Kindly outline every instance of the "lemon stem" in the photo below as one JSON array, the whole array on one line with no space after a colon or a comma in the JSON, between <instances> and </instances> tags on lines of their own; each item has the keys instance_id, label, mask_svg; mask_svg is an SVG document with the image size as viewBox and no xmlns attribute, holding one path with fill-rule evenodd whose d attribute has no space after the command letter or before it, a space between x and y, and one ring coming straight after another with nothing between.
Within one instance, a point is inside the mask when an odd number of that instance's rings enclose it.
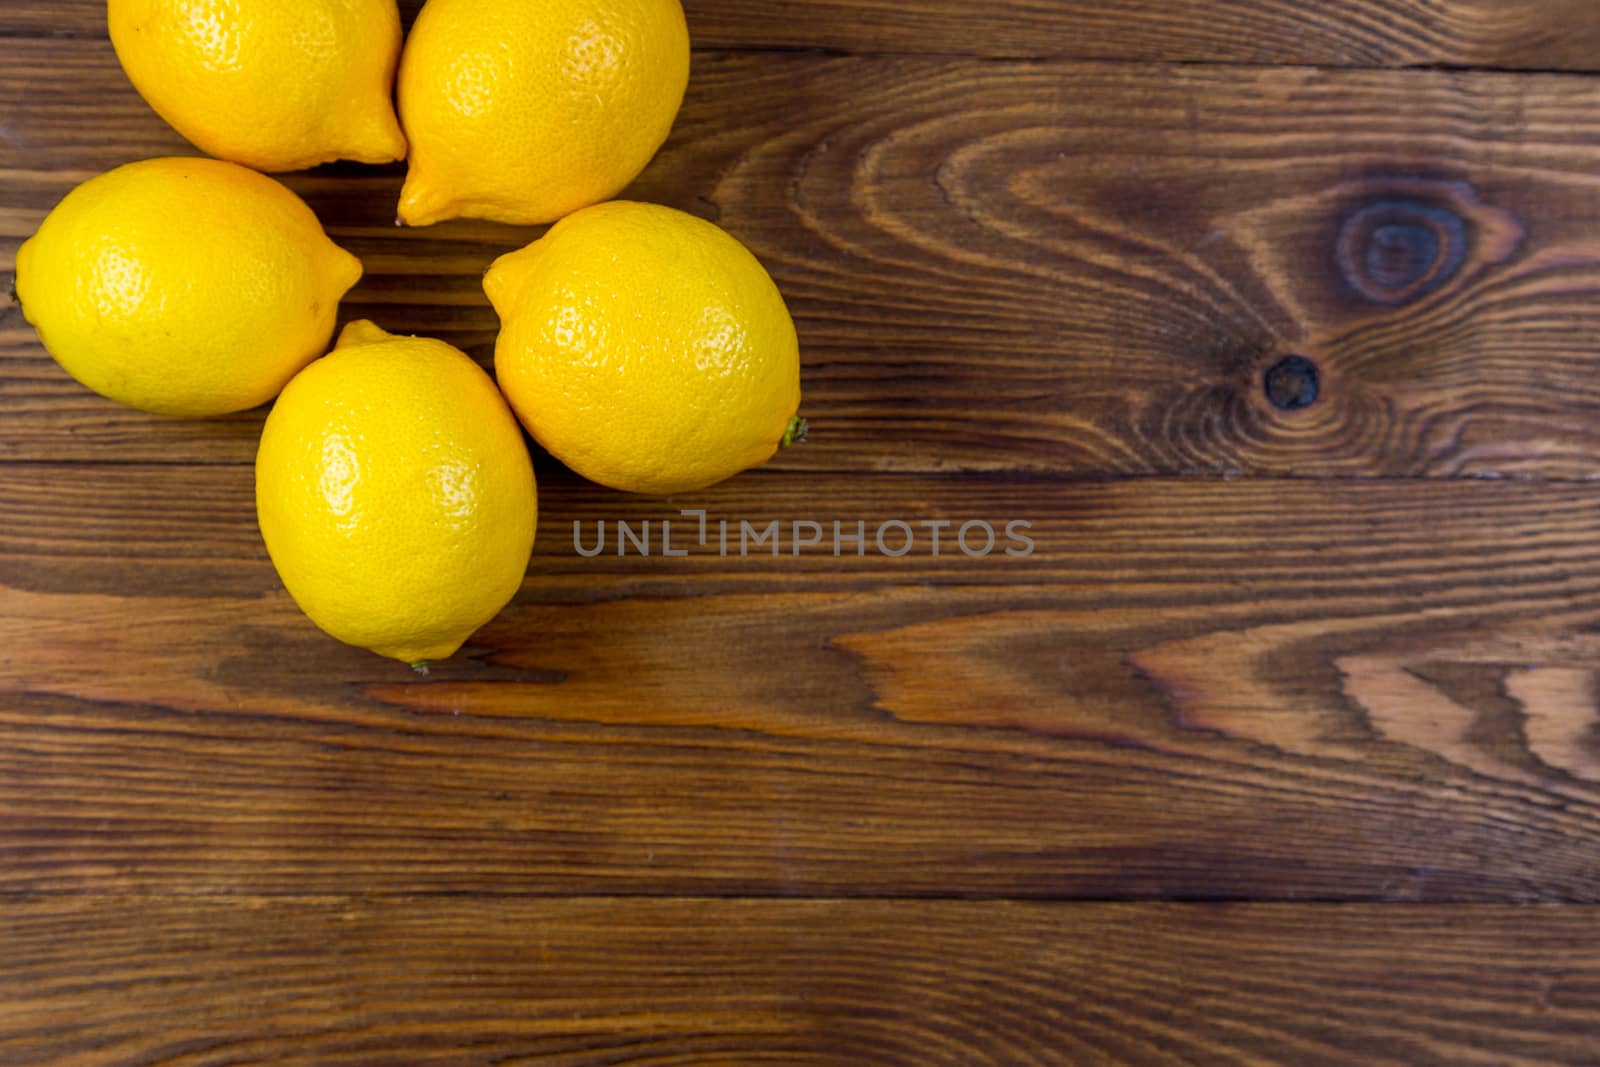
<instances>
[{"instance_id":1,"label":"lemon stem","mask_svg":"<svg viewBox=\"0 0 1600 1067\"><path fill-rule=\"evenodd\" d=\"M780 442L780 448L786 448L794 444L803 442L806 438L809 428L808 421L797 414L792 418L787 427Z\"/></svg>"},{"instance_id":2,"label":"lemon stem","mask_svg":"<svg viewBox=\"0 0 1600 1067\"><path fill-rule=\"evenodd\" d=\"M425 676L429 674L429 661L423 660L419 660L410 664L411 668L419 675Z\"/></svg>"}]
</instances>

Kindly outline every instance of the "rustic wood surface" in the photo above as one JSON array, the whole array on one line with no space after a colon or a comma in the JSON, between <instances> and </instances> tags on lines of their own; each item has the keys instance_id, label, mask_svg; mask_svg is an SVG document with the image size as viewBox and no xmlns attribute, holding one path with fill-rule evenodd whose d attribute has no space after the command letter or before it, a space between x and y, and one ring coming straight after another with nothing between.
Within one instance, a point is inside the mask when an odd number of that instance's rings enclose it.
<instances>
[{"instance_id":1,"label":"rustic wood surface","mask_svg":"<svg viewBox=\"0 0 1600 1067\"><path fill-rule=\"evenodd\" d=\"M623 497L584 483L542 455L540 544L522 593L460 655L425 677L321 636L281 590L254 527L251 462L263 412L197 422L154 419L92 397L51 362L12 302L0 310L0 1064L195 1067L229 1064L1600 1064L1600 341L1600 80L1600 10L1590 0L998 1L689 0L695 79L673 139L630 193L718 219L766 260L797 314L813 438L764 469L671 502ZM193 151L142 104L116 65L97 0L0 3L0 292L21 241L76 182L131 159ZM488 261L539 233L466 221L416 233L392 226L401 169L337 166L287 178L369 270L344 313L452 341L487 362L497 325L477 282ZM695 542L684 509L784 528L782 552L724 556ZM952 539L963 521L1028 521L1031 555L968 557ZM654 552L580 557L572 533L621 520L654 531ZM917 547L900 559L877 552L872 531L892 518L915 526ZM823 544L792 553L793 521L818 523ZM928 551L925 521L948 521L940 555ZM833 522L868 542L832 553ZM661 556L663 520L689 555Z\"/></svg>"},{"instance_id":2,"label":"rustic wood surface","mask_svg":"<svg viewBox=\"0 0 1600 1067\"><path fill-rule=\"evenodd\" d=\"M17 902L0 915L9 960L0 975L0 1055L8 1066L271 1063L307 1067L383 1064L829 1064L841 1062L945 1065L1274 1063L1332 1067L1593 1062L1600 966L1592 923L1568 909L1168 905L846 901L409 898L381 901L346 897L171 900L45 896Z\"/></svg>"},{"instance_id":3,"label":"rustic wood surface","mask_svg":"<svg viewBox=\"0 0 1600 1067\"><path fill-rule=\"evenodd\" d=\"M1600 358L1600 82L1586 77L968 60L701 54L685 113L664 153L630 194L717 217L768 262L799 314L814 440L781 464L807 470L1019 470L1109 473L1600 477L1600 379L1587 372ZM0 40L0 105L13 127L0 143L3 257L77 181L128 159L190 150L130 90L107 41ZM487 361L497 324L478 283L487 264L537 231L455 222L417 235L393 227L401 172L340 167L291 179L371 272L346 304L349 315L374 316L394 328L438 333ZM249 463L260 414L200 426L156 420L90 398L53 366L15 309L0 322L0 394L13 402L0 457L35 460L143 459ZM1267 402L1262 377L1288 355L1306 355L1320 367L1322 396L1312 408L1282 412Z\"/></svg>"},{"instance_id":4,"label":"rustic wood surface","mask_svg":"<svg viewBox=\"0 0 1600 1067\"><path fill-rule=\"evenodd\" d=\"M790 0L778 18L768 0L683 0L699 48L765 51L803 49L865 53L924 54L996 57L1051 57L1371 66L1423 65L1525 69L1600 70L1600 32L1590 0L1542 0L1528 4L1489 0L1181 0L990 0L984 3L955 0ZM0 11L0 32L14 36L105 37L103 0L9 0ZM400 0L402 15L409 25L423 0Z\"/></svg>"}]
</instances>

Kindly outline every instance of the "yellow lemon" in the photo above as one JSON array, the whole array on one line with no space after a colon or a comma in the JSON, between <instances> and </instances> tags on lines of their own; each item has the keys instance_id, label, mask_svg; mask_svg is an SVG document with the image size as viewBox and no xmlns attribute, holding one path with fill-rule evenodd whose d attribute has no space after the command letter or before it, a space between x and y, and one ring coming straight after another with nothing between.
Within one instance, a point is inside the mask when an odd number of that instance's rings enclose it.
<instances>
[{"instance_id":1,"label":"yellow lemon","mask_svg":"<svg viewBox=\"0 0 1600 1067\"><path fill-rule=\"evenodd\" d=\"M335 324L339 301L361 276L361 262L329 240L309 206L277 181L232 163L196 158L170 158L129 164L88 181L66 196L17 254L16 291L24 312L50 353L77 380L102 395L149 412L185 416L214 415L254 407L271 399L298 370L325 350Z\"/></svg>"},{"instance_id":2,"label":"yellow lemon","mask_svg":"<svg viewBox=\"0 0 1600 1067\"><path fill-rule=\"evenodd\" d=\"M797 334L778 289L756 258L732 236L710 223L665 206L612 201L567 216L534 244L496 260L485 278L485 290L503 322L494 360L500 385L525 426L546 449L581 475L615 489L665 495L706 487L767 460L802 431Z\"/></svg>"},{"instance_id":3,"label":"yellow lemon","mask_svg":"<svg viewBox=\"0 0 1600 1067\"><path fill-rule=\"evenodd\" d=\"M125 72L146 101L176 130L207 153L266 171L295 170L341 159L378 164L403 159L407 148L391 101L401 44L401 25L396 0L108 0L109 33Z\"/></svg>"},{"instance_id":4,"label":"yellow lemon","mask_svg":"<svg viewBox=\"0 0 1600 1067\"><path fill-rule=\"evenodd\" d=\"M347 326L333 353L307 367L286 388L266 421L255 466L258 521L272 561L289 592L314 623L338 639L414 665L447 658L511 599L525 575L536 530L536 489L532 467L519 427L489 376L464 353L438 340L389 335L368 321Z\"/></svg>"},{"instance_id":5,"label":"yellow lemon","mask_svg":"<svg viewBox=\"0 0 1600 1067\"><path fill-rule=\"evenodd\" d=\"M398 93L401 118L411 145L411 159L398 214L404 224L419 226L463 216L520 224L546 223L615 195L640 173L666 139L683 98L689 71L689 36L679 0L428 0L408 39L401 64Z\"/></svg>"}]
</instances>

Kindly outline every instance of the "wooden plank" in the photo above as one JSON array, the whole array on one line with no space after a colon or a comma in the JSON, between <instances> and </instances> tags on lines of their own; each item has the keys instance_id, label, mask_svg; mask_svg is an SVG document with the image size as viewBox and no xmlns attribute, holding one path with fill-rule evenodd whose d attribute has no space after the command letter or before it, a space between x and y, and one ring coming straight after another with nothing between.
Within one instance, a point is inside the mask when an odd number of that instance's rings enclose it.
<instances>
[{"instance_id":1,"label":"wooden plank","mask_svg":"<svg viewBox=\"0 0 1600 1067\"><path fill-rule=\"evenodd\" d=\"M1485 3L1480 0L1327 0L1313 5L1284 0L1212 0L1204 5L1174 4L1167 0L1058 0L1049 4L1010 0L979 4L963 0L795 0L778 12L762 0L684 0L696 46L714 49L804 49L957 55L1391 67L1425 65L1535 69L1594 70L1600 50L1600 15L1588 0L1547 0L1526 4ZM9 0L0 13L0 35L96 37L105 35L104 0ZM408 26L422 2L400 0Z\"/></svg>"},{"instance_id":2,"label":"wooden plank","mask_svg":"<svg viewBox=\"0 0 1600 1067\"><path fill-rule=\"evenodd\" d=\"M155 898L1 899L0 1056L9 1066L252 1063L330 1067L360 1064L863 1064L972 1067L988 1064L1274 1064L1391 1067L1491 1063L1505 1067L1591 1063L1600 1016L1600 919L1591 908L1043 905L999 902L877 902L611 899L161 899Z\"/></svg>"},{"instance_id":3,"label":"wooden plank","mask_svg":"<svg viewBox=\"0 0 1600 1067\"><path fill-rule=\"evenodd\" d=\"M812 441L783 460L793 470L1022 470L1055 472L1559 477L1600 477L1600 184L1600 82L1572 77L1346 72L765 55L700 57L686 113L669 147L631 193L713 215L770 263L800 320ZM0 270L9 269L15 245L78 179L123 160L182 147L128 89L104 42L31 40L0 43L0 64L21 72L0 89L0 111L13 116L0 162ZM497 323L477 287L484 266L537 231L458 223L419 233L390 226L399 173L351 168L293 179L371 272L347 308L397 329L440 334L487 360ZM51 364L13 308L0 321L0 458L249 462L260 415L189 425L151 419L85 395ZM1268 400L1265 378L1292 353L1319 367L1321 394L1309 408L1282 411Z\"/></svg>"},{"instance_id":4,"label":"wooden plank","mask_svg":"<svg viewBox=\"0 0 1600 1067\"><path fill-rule=\"evenodd\" d=\"M1600 652L1600 518L1593 486L1531 483L1087 482L1010 478L752 474L690 501L717 519L834 521L1031 520L1033 555L970 559L951 546L895 559L818 550L721 558L670 505L607 493L555 472L545 477L537 561L519 598L458 658L424 677L319 635L278 587L254 533L246 468L8 465L0 479L0 890L182 892L627 892L1600 901L1594 723ZM571 522L652 521L656 554L581 558L572 549ZM691 555L660 557L661 519Z\"/></svg>"}]
</instances>

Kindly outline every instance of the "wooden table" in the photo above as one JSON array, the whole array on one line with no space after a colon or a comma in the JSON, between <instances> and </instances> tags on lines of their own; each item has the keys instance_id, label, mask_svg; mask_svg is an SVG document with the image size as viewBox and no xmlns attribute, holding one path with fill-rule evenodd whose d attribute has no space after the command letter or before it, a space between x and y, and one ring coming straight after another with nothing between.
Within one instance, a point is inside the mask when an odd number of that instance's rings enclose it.
<instances>
[{"instance_id":1,"label":"wooden table","mask_svg":"<svg viewBox=\"0 0 1600 1067\"><path fill-rule=\"evenodd\" d=\"M631 193L716 218L770 264L799 320L812 440L724 487L665 502L589 487L542 456L540 548L521 595L463 654L424 677L320 635L281 590L253 522L251 460L263 413L197 423L153 419L94 398L51 363L13 305L0 319L0 1064L20 1065L1389 1064L1600 1064L1600 82L1600 8L1591 0L921 0L694 0L694 82L673 139ZM0 6L0 267L72 185L115 164L190 149L145 107L117 68L95 0L5 0ZM288 179L369 270L345 312L449 340L487 361L497 325L478 288L485 264L536 233L468 222L408 233L392 227L400 170L340 166ZM679 509L782 527L783 553L660 555L660 523L693 532ZM653 554L579 556L571 527L606 519L655 529ZM995 552L972 559L951 538L979 519L1001 530ZM914 550L895 558L873 542L891 519L912 526ZM1034 552L1007 556L1004 522L1028 521ZM818 522L823 544L791 553L794 521ZM868 541L832 554L832 522Z\"/></svg>"}]
</instances>

